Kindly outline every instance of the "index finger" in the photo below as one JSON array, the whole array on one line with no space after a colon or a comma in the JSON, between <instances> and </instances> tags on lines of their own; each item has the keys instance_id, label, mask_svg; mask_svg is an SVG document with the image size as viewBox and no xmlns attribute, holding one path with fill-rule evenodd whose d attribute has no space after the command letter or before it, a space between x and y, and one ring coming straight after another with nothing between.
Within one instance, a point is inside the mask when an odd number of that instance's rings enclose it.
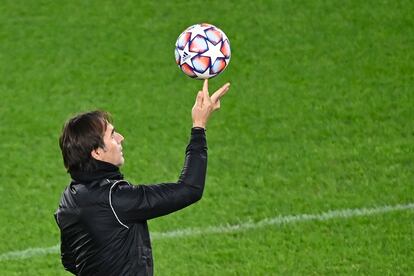
<instances>
[{"instance_id":1,"label":"index finger","mask_svg":"<svg viewBox=\"0 0 414 276\"><path fill-rule=\"evenodd\" d=\"M204 94L206 91L208 95L208 79L205 79L203 85L203 90Z\"/></svg>"}]
</instances>

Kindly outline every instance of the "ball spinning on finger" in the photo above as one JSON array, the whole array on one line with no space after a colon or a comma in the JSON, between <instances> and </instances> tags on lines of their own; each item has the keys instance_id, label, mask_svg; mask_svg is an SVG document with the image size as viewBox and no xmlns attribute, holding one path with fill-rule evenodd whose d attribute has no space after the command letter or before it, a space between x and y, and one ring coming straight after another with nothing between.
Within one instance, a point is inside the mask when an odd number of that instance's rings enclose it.
<instances>
[{"instance_id":1,"label":"ball spinning on finger","mask_svg":"<svg viewBox=\"0 0 414 276\"><path fill-rule=\"evenodd\" d=\"M229 65L231 54L230 47L230 43L225 33L213 25L204 23L191 26L181 33L176 42L175 47L175 56L176 62L180 69L189 77L199 79L208 79L216 76L222 72Z\"/></svg>"}]
</instances>

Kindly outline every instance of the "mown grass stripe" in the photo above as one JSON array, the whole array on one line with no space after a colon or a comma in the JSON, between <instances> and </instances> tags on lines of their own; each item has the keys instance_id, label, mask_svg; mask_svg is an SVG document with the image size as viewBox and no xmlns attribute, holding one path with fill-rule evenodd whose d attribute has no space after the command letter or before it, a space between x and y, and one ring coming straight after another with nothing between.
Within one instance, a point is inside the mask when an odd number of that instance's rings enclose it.
<instances>
[{"instance_id":1,"label":"mown grass stripe","mask_svg":"<svg viewBox=\"0 0 414 276\"><path fill-rule=\"evenodd\" d=\"M400 211L414 209L414 203L409 203L407 204L389 205L377 207L369 208L349 209L333 210L317 214L303 214L273 217L264 219L257 222L249 222L233 225L227 225L213 226L201 228L190 228L164 232L155 232L151 234L153 240L162 239L186 237L190 237L209 234L221 234L237 232L269 226L273 226L289 224L298 222L315 221L324 221L332 219L351 218L355 217L368 216L396 211ZM23 259L50 254L55 254L59 252L59 245L55 245L55 246L43 248L31 248L24 250L7 252L0 255L0 261L15 260Z\"/></svg>"},{"instance_id":2,"label":"mown grass stripe","mask_svg":"<svg viewBox=\"0 0 414 276\"><path fill-rule=\"evenodd\" d=\"M54 246L43 248L29 248L25 250L19 251L13 251L1 254L0 257L0 261L12 260L25 259L38 256L50 254L54 254L59 252L60 245L56 245Z\"/></svg>"}]
</instances>

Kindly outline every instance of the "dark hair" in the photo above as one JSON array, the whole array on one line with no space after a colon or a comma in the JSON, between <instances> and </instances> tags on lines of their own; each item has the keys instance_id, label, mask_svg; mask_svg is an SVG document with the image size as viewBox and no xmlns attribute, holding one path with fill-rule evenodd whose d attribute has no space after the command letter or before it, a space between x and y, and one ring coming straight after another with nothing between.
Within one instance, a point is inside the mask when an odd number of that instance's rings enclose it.
<instances>
[{"instance_id":1,"label":"dark hair","mask_svg":"<svg viewBox=\"0 0 414 276\"><path fill-rule=\"evenodd\" d=\"M70 172L74 171L87 172L93 171L96 167L96 163L94 158L91 155L92 150L105 146L103 138L107 127L107 123L112 121L110 114L104 111L97 110L94 111L83 113L77 115L66 122L63 128L62 133L59 139L59 143L62 153L65 168Z\"/></svg>"}]
</instances>

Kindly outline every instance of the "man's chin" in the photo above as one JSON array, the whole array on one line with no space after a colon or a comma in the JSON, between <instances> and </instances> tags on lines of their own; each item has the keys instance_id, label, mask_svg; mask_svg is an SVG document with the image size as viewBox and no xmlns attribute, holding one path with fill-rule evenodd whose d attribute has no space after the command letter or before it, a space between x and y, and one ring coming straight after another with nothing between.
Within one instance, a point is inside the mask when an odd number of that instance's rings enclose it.
<instances>
[{"instance_id":1,"label":"man's chin","mask_svg":"<svg viewBox=\"0 0 414 276\"><path fill-rule=\"evenodd\" d=\"M125 161L123 157L122 158L117 166L120 167L124 164Z\"/></svg>"}]
</instances>

